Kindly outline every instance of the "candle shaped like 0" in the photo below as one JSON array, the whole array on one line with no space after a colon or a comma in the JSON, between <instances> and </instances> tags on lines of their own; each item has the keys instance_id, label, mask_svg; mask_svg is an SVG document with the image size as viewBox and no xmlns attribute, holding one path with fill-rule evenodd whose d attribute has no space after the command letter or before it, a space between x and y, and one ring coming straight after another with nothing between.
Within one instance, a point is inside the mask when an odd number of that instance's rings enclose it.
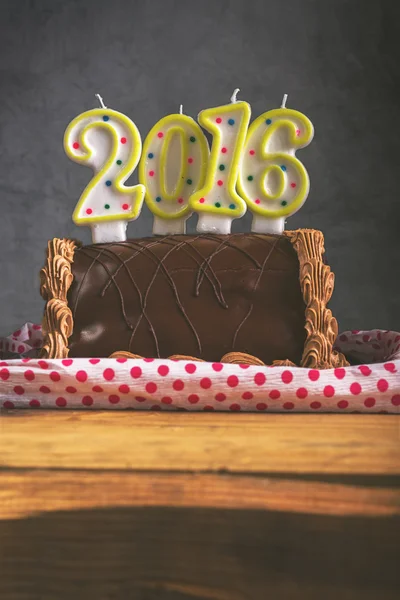
<instances>
[{"instance_id":1,"label":"candle shaped like 0","mask_svg":"<svg viewBox=\"0 0 400 600\"><path fill-rule=\"evenodd\" d=\"M154 216L153 233L157 235L176 234L185 234L185 223L191 212L189 205L189 198L192 193L202 186L204 182L209 152L207 141L199 125L190 117L181 113L168 115L156 123L149 133L144 143L142 158L139 167L139 181L146 186L145 201Z\"/></svg>"},{"instance_id":2,"label":"candle shaped like 0","mask_svg":"<svg viewBox=\"0 0 400 600\"><path fill-rule=\"evenodd\" d=\"M73 220L78 225L89 225L92 230L93 243L101 243L126 240L126 229L128 221L135 220L140 214L145 192L144 186L138 185L128 187L123 184L136 167L141 153L141 138L136 125L122 113L104 107L85 112L75 118L67 127L64 137L64 146L67 156L75 162L89 166L94 170L94 176L85 189L78 202L73 214Z\"/></svg>"},{"instance_id":3,"label":"candle shaped like 0","mask_svg":"<svg viewBox=\"0 0 400 600\"><path fill-rule=\"evenodd\" d=\"M196 231L203 232L210 232L226 234L230 233L232 220L243 216L246 210L246 203L238 194L235 189L238 175L240 159L251 114L250 105L246 102L236 100L236 95L239 90L235 90L231 100L231 104L205 110L200 113L198 119L201 125L213 135L213 140L208 168L204 187L192 195L190 199L190 207L200 214Z\"/></svg>"},{"instance_id":4,"label":"candle shaped like 0","mask_svg":"<svg viewBox=\"0 0 400 600\"><path fill-rule=\"evenodd\" d=\"M285 217L292 215L299 210L306 200L309 192L309 180L307 172L303 165L295 156L296 150L305 147L311 142L314 132L312 123L306 116L297 111L285 108L286 95L281 108L266 112L257 118L250 126L244 148L238 181L238 188L253 215L252 231L259 233L283 233Z\"/></svg>"}]
</instances>

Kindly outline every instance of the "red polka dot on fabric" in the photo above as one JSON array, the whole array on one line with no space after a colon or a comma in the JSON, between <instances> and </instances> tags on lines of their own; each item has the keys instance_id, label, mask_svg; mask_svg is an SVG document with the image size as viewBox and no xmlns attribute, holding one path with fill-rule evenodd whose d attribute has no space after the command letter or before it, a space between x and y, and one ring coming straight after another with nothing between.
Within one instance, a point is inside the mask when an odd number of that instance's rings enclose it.
<instances>
[{"instance_id":1,"label":"red polka dot on fabric","mask_svg":"<svg viewBox=\"0 0 400 600\"><path fill-rule=\"evenodd\" d=\"M355 382L351 384L350 389L351 394L355 395L359 395L361 393L362 389L361 385L359 383Z\"/></svg>"},{"instance_id":2,"label":"red polka dot on fabric","mask_svg":"<svg viewBox=\"0 0 400 600\"><path fill-rule=\"evenodd\" d=\"M308 396L308 391L306 388L302 387L300 388L298 388L296 392L296 396L300 399L304 399L305 398Z\"/></svg>"},{"instance_id":3,"label":"red polka dot on fabric","mask_svg":"<svg viewBox=\"0 0 400 600\"><path fill-rule=\"evenodd\" d=\"M217 372L221 371L223 368L223 364L221 363L213 363L212 365L212 369Z\"/></svg>"},{"instance_id":4,"label":"red polka dot on fabric","mask_svg":"<svg viewBox=\"0 0 400 600\"><path fill-rule=\"evenodd\" d=\"M104 380L111 381L114 379L115 375L115 374L114 370L110 368L106 368L103 373Z\"/></svg>"},{"instance_id":5,"label":"red polka dot on fabric","mask_svg":"<svg viewBox=\"0 0 400 600\"><path fill-rule=\"evenodd\" d=\"M9 370L5 368L2 368L0 371L0 379L3 379L1 380L6 381L10 376Z\"/></svg>"},{"instance_id":6,"label":"red polka dot on fabric","mask_svg":"<svg viewBox=\"0 0 400 600\"><path fill-rule=\"evenodd\" d=\"M324 387L323 393L325 397L333 397L335 393L335 390L333 386L329 385L328 385Z\"/></svg>"},{"instance_id":7,"label":"red polka dot on fabric","mask_svg":"<svg viewBox=\"0 0 400 600\"><path fill-rule=\"evenodd\" d=\"M93 385L92 391L97 393L101 393L103 392L103 388L101 386L97 385L95 385L94 387Z\"/></svg>"},{"instance_id":8,"label":"red polka dot on fabric","mask_svg":"<svg viewBox=\"0 0 400 600\"><path fill-rule=\"evenodd\" d=\"M127 362L127 358L124 358L120 357L122 358L117 358L116 361L117 362L121 364L125 363Z\"/></svg>"},{"instance_id":9,"label":"red polka dot on fabric","mask_svg":"<svg viewBox=\"0 0 400 600\"><path fill-rule=\"evenodd\" d=\"M146 401L146 398L140 396L136 396L135 399L136 401L141 403Z\"/></svg>"},{"instance_id":10,"label":"red polka dot on fabric","mask_svg":"<svg viewBox=\"0 0 400 600\"><path fill-rule=\"evenodd\" d=\"M364 405L369 408L373 407L374 406L376 402L375 398L371 397L369 397L364 400Z\"/></svg>"},{"instance_id":11,"label":"red polka dot on fabric","mask_svg":"<svg viewBox=\"0 0 400 600\"><path fill-rule=\"evenodd\" d=\"M251 400L253 397L253 393L252 393L248 391L242 394L242 399L247 400Z\"/></svg>"},{"instance_id":12,"label":"red polka dot on fabric","mask_svg":"<svg viewBox=\"0 0 400 600\"><path fill-rule=\"evenodd\" d=\"M192 363L189 363L185 365L185 370L188 374L192 374L197 370L197 366L196 365Z\"/></svg>"},{"instance_id":13,"label":"red polka dot on fabric","mask_svg":"<svg viewBox=\"0 0 400 600\"><path fill-rule=\"evenodd\" d=\"M251 366L248 364L240 364L238 365L241 369L245 369L244 370L249 368Z\"/></svg>"},{"instance_id":14,"label":"red polka dot on fabric","mask_svg":"<svg viewBox=\"0 0 400 600\"><path fill-rule=\"evenodd\" d=\"M145 387L146 391L150 394L152 394L156 392L157 390L157 385L153 382L148 382Z\"/></svg>"},{"instance_id":15,"label":"red polka dot on fabric","mask_svg":"<svg viewBox=\"0 0 400 600\"><path fill-rule=\"evenodd\" d=\"M212 386L212 382L210 378L205 377L200 380L200 387L204 389L208 389Z\"/></svg>"},{"instance_id":16,"label":"red polka dot on fabric","mask_svg":"<svg viewBox=\"0 0 400 600\"><path fill-rule=\"evenodd\" d=\"M392 396L391 401L394 406L400 406L400 394L397 394Z\"/></svg>"},{"instance_id":17,"label":"red polka dot on fabric","mask_svg":"<svg viewBox=\"0 0 400 600\"><path fill-rule=\"evenodd\" d=\"M380 379L377 383L377 387L380 392L385 392L388 390L389 384L387 380L385 379Z\"/></svg>"},{"instance_id":18,"label":"red polka dot on fabric","mask_svg":"<svg viewBox=\"0 0 400 600\"><path fill-rule=\"evenodd\" d=\"M39 359L38 364L40 367L40 368L44 369L48 369L48 363L46 361L40 360Z\"/></svg>"},{"instance_id":19,"label":"red polka dot on fabric","mask_svg":"<svg viewBox=\"0 0 400 600\"><path fill-rule=\"evenodd\" d=\"M232 411L240 411L241 409L240 405L236 403L234 403L230 405L229 409Z\"/></svg>"},{"instance_id":20,"label":"red polka dot on fabric","mask_svg":"<svg viewBox=\"0 0 400 600\"><path fill-rule=\"evenodd\" d=\"M310 403L310 407L314 410L316 410L320 409L322 405L321 402L317 401L314 401Z\"/></svg>"},{"instance_id":21,"label":"red polka dot on fabric","mask_svg":"<svg viewBox=\"0 0 400 600\"><path fill-rule=\"evenodd\" d=\"M182 380L178 379L174 381L172 385L173 389L177 391L180 391L184 389L184 383Z\"/></svg>"},{"instance_id":22,"label":"red polka dot on fabric","mask_svg":"<svg viewBox=\"0 0 400 600\"><path fill-rule=\"evenodd\" d=\"M128 385L124 384L123 384L119 386L119 392L125 394L129 393L130 389Z\"/></svg>"},{"instance_id":23,"label":"red polka dot on fabric","mask_svg":"<svg viewBox=\"0 0 400 600\"><path fill-rule=\"evenodd\" d=\"M255 384L259 386L263 385L266 381L266 377L264 373L260 372L259 372L255 374L254 379Z\"/></svg>"},{"instance_id":24,"label":"red polka dot on fabric","mask_svg":"<svg viewBox=\"0 0 400 600\"><path fill-rule=\"evenodd\" d=\"M51 392L50 388L46 386L42 386L39 388L40 392L45 393L46 393L46 394Z\"/></svg>"},{"instance_id":25,"label":"red polka dot on fabric","mask_svg":"<svg viewBox=\"0 0 400 600\"><path fill-rule=\"evenodd\" d=\"M73 364L73 360L71 359L63 359L62 362L63 366L71 366Z\"/></svg>"},{"instance_id":26,"label":"red polka dot on fabric","mask_svg":"<svg viewBox=\"0 0 400 600\"><path fill-rule=\"evenodd\" d=\"M279 391L279 390L274 389L269 392L269 398L274 400L279 399L281 395Z\"/></svg>"},{"instance_id":27,"label":"red polka dot on fabric","mask_svg":"<svg viewBox=\"0 0 400 600\"><path fill-rule=\"evenodd\" d=\"M237 376L235 375L230 375L227 379L227 385L230 387L235 387L239 384L239 380Z\"/></svg>"},{"instance_id":28,"label":"red polka dot on fabric","mask_svg":"<svg viewBox=\"0 0 400 600\"><path fill-rule=\"evenodd\" d=\"M82 383L86 382L88 376L86 372L87 371L81 370L77 372L75 378L76 376L77 381L81 382Z\"/></svg>"},{"instance_id":29,"label":"red polka dot on fabric","mask_svg":"<svg viewBox=\"0 0 400 600\"><path fill-rule=\"evenodd\" d=\"M358 367L358 368L362 375L367 376L369 376L372 372L370 368L366 365L362 365Z\"/></svg>"},{"instance_id":30,"label":"red polka dot on fabric","mask_svg":"<svg viewBox=\"0 0 400 600\"><path fill-rule=\"evenodd\" d=\"M161 401L163 404L167 404L168 405L172 404L172 398L168 396L166 396L162 398Z\"/></svg>"},{"instance_id":31,"label":"red polka dot on fabric","mask_svg":"<svg viewBox=\"0 0 400 600\"><path fill-rule=\"evenodd\" d=\"M25 389L21 386L18 385L13 388L15 393L18 395L23 395L25 393Z\"/></svg>"},{"instance_id":32,"label":"red polka dot on fabric","mask_svg":"<svg viewBox=\"0 0 400 600\"><path fill-rule=\"evenodd\" d=\"M343 334L339 336L339 340L343 342L346 342L348 338L347 337L347 336Z\"/></svg>"},{"instance_id":33,"label":"red polka dot on fabric","mask_svg":"<svg viewBox=\"0 0 400 600\"><path fill-rule=\"evenodd\" d=\"M214 411L214 407L210 405L205 405L203 409L203 411Z\"/></svg>"},{"instance_id":34,"label":"red polka dot on fabric","mask_svg":"<svg viewBox=\"0 0 400 600\"><path fill-rule=\"evenodd\" d=\"M93 403L93 398L90 396L84 396L82 399L82 404L86 406L91 406Z\"/></svg>"},{"instance_id":35,"label":"red polka dot on fabric","mask_svg":"<svg viewBox=\"0 0 400 600\"><path fill-rule=\"evenodd\" d=\"M40 403L37 399L33 399L31 400L30 400L29 404L32 408L36 408L40 407L41 404Z\"/></svg>"},{"instance_id":36,"label":"red polka dot on fabric","mask_svg":"<svg viewBox=\"0 0 400 600\"><path fill-rule=\"evenodd\" d=\"M290 371L286 370L281 374L281 378L283 383L288 384L293 380L293 375Z\"/></svg>"},{"instance_id":37,"label":"red polka dot on fabric","mask_svg":"<svg viewBox=\"0 0 400 600\"><path fill-rule=\"evenodd\" d=\"M283 404L283 408L286 410L292 410L294 407L294 403L292 402L286 402Z\"/></svg>"},{"instance_id":38,"label":"red polka dot on fabric","mask_svg":"<svg viewBox=\"0 0 400 600\"><path fill-rule=\"evenodd\" d=\"M338 402L337 405L340 409L345 409L349 406L349 402L345 400L342 400Z\"/></svg>"},{"instance_id":39,"label":"red polka dot on fabric","mask_svg":"<svg viewBox=\"0 0 400 600\"><path fill-rule=\"evenodd\" d=\"M343 368L335 368L334 370L334 374L336 378L341 380L342 379L345 377L346 373L345 369Z\"/></svg>"},{"instance_id":40,"label":"red polka dot on fabric","mask_svg":"<svg viewBox=\"0 0 400 600\"><path fill-rule=\"evenodd\" d=\"M382 366L384 366L384 369L392 373L395 373L396 371L396 367L394 363L386 363Z\"/></svg>"},{"instance_id":41,"label":"red polka dot on fabric","mask_svg":"<svg viewBox=\"0 0 400 600\"><path fill-rule=\"evenodd\" d=\"M77 392L77 389L75 387L71 386L67 386L66 388L66 392L70 393L72 394Z\"/></svg>"},{"instance_id":42,"label":"red polka dot on fabric","mask_svg":"<svg viewBox=\"0 0 400 600\"><path fill-rule=\"evenodd\" d=\"M266 403L257 403L256 405L256 409L259 411L263 411L267 409L268 407Z\"/></svg>"},{"instance_id":43,"label":"red polka dot on fabric","mask_svg":"<svg viewBox=\"0 0 400 600\"><path fill-rule=\"evenodd\" d=\"M131 369L130 374L132 378L137 379L141 377L142 375L142 370L140 367L136 366Z\"/></svg>"},{"instance_id":44,"label":"red polka dot on fabric","mask_svg":"<svg viewBox=\"0 0 400 600\"><path fill-rule=\"evenodd\" d=\"M117 395L113 394L108 397L108 399L111 404L115 404L119 403L120 399L121 398Z\"/></svg>"},{"instance_id":45,"label":"red polka dot on fabric","mask_svg":"<svg viewBox=\"0 0 400 600\"><path fill-rule=\"evenodd\" d=\"M89 359L89 363L93 365L95 365L99 363L100 363L100 359L98 358L91 358L93 359Z\"/></svg>"},{"instance_id":46,"label":"red polka dot on fabric","mask_svg":"<svg viewBox=\"0 0 400 600\"><path fill-rule=\"evenodd\" d=\"M308 376L311 381L316 381L319 379L320 375L319 371L315 369L312 369L308 371Z\"/></svg>"},{"instance_id":47,"label":"red polka dot on fabric","mask_svg":"<svg viewBox=\"0 0 400 600\"><path fill-rule=\"evenodd\" d=\"M144 358L144 360L143 358L144 362L148 363L152 363L154 360L154 358Z\"/></svg>"},{"instance_id":48,"label":"red polka dot on fabric","mask_svg":"<svg viewBox=\"0 0 400 600\"><path fill-rule=\"evenodd\" d=\"M198 402L199 400L199 396L196 394L192 394L188 396L188 399L189 403L194 404Z\"/></svg>"},{"instance_id":49,"label":"red polka dot on fabric","mask_svg":"<svg viewBox=\"0 0 400 600\"><path fill-rule=\"evenodd\" d=\"M165 376L168 375L170 369L169 368L167 365L160 365L157 370L159 375L161 376Z\"/></svg>"},{"instance_id":50,"label":"red polka dot on fabric","mask_svg":"<svg viewBox=\"0 0 400 600\"><path fill-rule=\"evenodd\" d=\"M50 379L54 382L57 382L61 380L61 377L59 373L54 371L52 371L49 375Z\"/></svg>"},{"instance_id":51,"label":"red polka dot on fabric","mask_svg":"<svg viewBox=\"0 0 400 600\"><path fill-rule=\"evenodd\" d=\"M25 346L21 345L20 344L17 348L17 352L21 354L25 351Z\"/></svg>"},{"instance_id":52,"label":"red polka dot on fabric","mask_svg":"<svg viewBox=\"0 0 400 600\"><path fill-rule=\"evenodd\" d=\"M58 397L55 402L55 404L59 407L64 407L68 404L67 403L66 399L62 397Z\"/></svg>"},{"instance_id":53,"label":"red polka dot on fabric","mask_svg":"<svg viewBox=\"0 0 400 600\"><path fill-rule=\"evenodd\" d=\"M3 407L6 408L11 409L15 408L15 406L13 402L8 400L7 400L3 403Z\"/></svg>"},{"instance_id":54,"label":"red polka dot on fabric","mask_svg":"<svg viewBox=\"0 0 400 600\"><path fill-rule=\"evenodd\" d=\"M364 341L365 343L369 341L370 341L370 335L365 334L365 335L362 336L363 343Z\"/></svg>"},{"instance_id":55,"label":"red polka dot on fabric","mask_svg":"<svg viewBox=\"0 0 400 600\"><path fill-rule=\"evenodd\" d=\"M24 376L27 381L33 381L35 379L35 375L33 371L31 370L27 370L26 372L25 370Z\"/></svg>"},{"instance_id":56,"label":"red polka dot on fabric","mask_svg":"<svg viewBox=\"0 0 400 600\"><path fill-rule=\"evenodd\" d=\"M215 399L219 402L224 402L222 401L226 400L226 395L223 393L218 393L215 395Z\"/></svg>"}]
</instances>

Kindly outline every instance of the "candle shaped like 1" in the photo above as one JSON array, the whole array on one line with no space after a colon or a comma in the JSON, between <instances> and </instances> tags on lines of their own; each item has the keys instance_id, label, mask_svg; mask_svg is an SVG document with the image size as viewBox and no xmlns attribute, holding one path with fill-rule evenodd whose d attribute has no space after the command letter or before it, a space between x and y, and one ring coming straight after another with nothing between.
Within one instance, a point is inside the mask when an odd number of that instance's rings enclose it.
<instances>
[{"instance_id":1,"label":"candle shaped like 1","mask_svg":"<svg viewBox=\"0 0 400 600\"><path fill-rule=\"evenodd\" d=\"M244 148L238 181L238 189L247 202L248 207L253 214L252 231L259 233L282 233L284 229L285 217L292 215L299 210L306 200L309 192L309 180L307 172L303 165L295 156L296 150L305 147L311 142L314 132L311 121L300 112L285 108L286 94L281 108L269 111L258 117L250 126Z\"/></svg>"},{"instance_id":2,"label":"candle shaped like 1","mask_svg":"<svg viewBox=\"0 0 400 600\"><path fill-rule=\"evenodd\" d=\"M189 198L192 193L202 186L204 182L209 152L207 141L200 127L191 117L181 113L166 116L156 123L149 133L144 143L142 158L139 167L139 181L146 186L146 203L154 216L153 233L157 235L176 234L185 234L185 223L191 212L189 205Z\"/></svg>"},{"instance_id":3,"label":"candle shaped like 1","mask_svg":"<svg viewBox=\"0 0 400 600\"><path fill-rule=\"evenodd\" d=\"M226 234L230 233L232 220L243 216L246 210L246 203L236 192L236 185L242 148L244 144L251 113L250 105L244 101L236 102L236 95L239 90L235 90L232 99L231 104L202 111L199 115L198 120L203 127L213 134L213 140L208 168L204 187L190 197L190 207L200 214L196 231L203 232L210 232Z\"/></svg>"},{"instance_id":4,"label":"candle shaped like 1","mask_svg":"<svg viewBox=\"0 0 400 600\"><path fill-rule=\"evenodd\" d=\"M93 243L102 243L126 240L126 229L128 221L135 220L140 214L145 192L144 186L140 185L129 187L123 184L136 167L141 154L141 139L138 129L130 119L121 113L107 108L103 104L103 108L90 110L76 117L68 126L64 136L64 146L67 156L75 162L89 166L94 170L94 176L85 189L73 213L73 220L78 225L87 225L91 227Z\"/></svg>"}]
</instances>

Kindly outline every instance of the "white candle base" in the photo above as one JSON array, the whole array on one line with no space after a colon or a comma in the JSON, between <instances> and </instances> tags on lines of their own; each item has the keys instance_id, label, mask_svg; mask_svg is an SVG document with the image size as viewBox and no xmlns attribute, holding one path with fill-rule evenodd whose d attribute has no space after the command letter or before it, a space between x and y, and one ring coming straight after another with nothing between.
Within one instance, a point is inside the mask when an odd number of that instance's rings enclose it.
<instances>
[{"instance_id":1,"label":"white candle base","mask_svg":"<svg viewBox=\"0 0 400 600\"><path fill-rule=\"evenodd\" d=\"M274 234L282 234L285 228L285 220L282 216L281 218L272 219L257 215L253 215L251 231L255 233Z\"/></svg>"},{"instance_id":2,"label":"white candle base","mask_svg":"<svg viewBox=\"0 0 400 600\"><path fill-rule=\"evenodd\" d=\"M121 242L126 241L126 237L127 221L121 221L112 221L102 222L91 225L92 236L92 240L94 244L102 243L117 242Z\"/></svg>"},{"instance_id":3,"label":"white candle base","mask_svg":"<svg viewBox=\"0 0 400 600\"><path fill-rule=\"evenodd\" d=\"M153 235L174 235L185 234L186 230L186 219L163 219L157 216L154 216L153 227Z\"/></svg>"},{"instance_id":4,"label":"white candle base","mask_svg":"<svg viewBox=\"0 0 400 600\"><path fill-rule=\"evenodd\" d=\"M197 232L204 233L225 234L229 234L231 231L231 224L232 220L228 217L224 215L219 215L199 212L197 227Z\"/></svg>"}]
</instances>

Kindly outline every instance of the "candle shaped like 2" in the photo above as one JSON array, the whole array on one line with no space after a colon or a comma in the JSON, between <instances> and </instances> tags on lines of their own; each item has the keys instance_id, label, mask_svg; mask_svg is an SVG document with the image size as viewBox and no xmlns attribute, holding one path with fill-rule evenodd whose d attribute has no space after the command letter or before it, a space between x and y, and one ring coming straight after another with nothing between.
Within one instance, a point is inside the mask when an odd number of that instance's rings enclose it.
<instances>
[{"instance_id":1,"label":"candle shaped like 2","mask_svg":"<svg viewBox=\"0 0 400 600\"><path fill-rule=\"evenodd\" d=\"M104 107L88 111L76 117L67 127L64 137L64 146L67 156L75 162L89 166L93 169L94 175L81 196L73 214L73 220L78 225L89 225L92 230L93 243L101 243L125 240L127 223L139 216L144 198L145 190L143 185L128 187L123 184L137 166L141 151L141 139L138 129L130 119L121 113Z\"/></svg>"},{"instance_id":2,"label":"candle shaped like 2","mask_svg":"<svg viewBox=\"0 0 400 600\"><path fill-rule=\"evenodd\" d=\"M139 181L146 186L146 203L154 216L153 233L157 235L176 234L185 234L185 223L191 212L189 205L189 198L191 194L203 185L206 171L207 161L209 153L207 141L200 127L191 117L181 114L173 114L165 117L156 123L147 136L144 144L142 157L139 167Z\"/></svg>"},{"instance_id":3,"label":"candle shaped like 2","mask_svg":"<svg viewBox=\"0 0 400 600\"><path fill-rule=\"evenodd\" d=\"M190 207L200 214L196 231L203 232L210 232L226 234L230 233L232 220L243 216L246 210L246 203L237 193L235 189L238 175L241 153L245 140L251 113L250 105L244 101L236 102L236 95L238 89L234 91L231 104L215 108L207 109L200 113L198 119L201 125L213 135L213 140L208 168L204 187L190 197Z\"/></svg>"},{"instance_id":4,"label":"candle shaped like 2","mask_svg":"<svg viewBox=\"0 0 400 600\"><path fill-rule=\"evenodd\" d=\"M292 215L299 210L307 198L309 190L309 180L307 172L303 165L295 156L296 150L307 146L312 140L314 131L311 121L300 112L283 107L263 113L250 126L245 144L238 181L238 188L253 214L252 231L260 233L283 233L285 217Z\"/></svg>"}]
</instances>

